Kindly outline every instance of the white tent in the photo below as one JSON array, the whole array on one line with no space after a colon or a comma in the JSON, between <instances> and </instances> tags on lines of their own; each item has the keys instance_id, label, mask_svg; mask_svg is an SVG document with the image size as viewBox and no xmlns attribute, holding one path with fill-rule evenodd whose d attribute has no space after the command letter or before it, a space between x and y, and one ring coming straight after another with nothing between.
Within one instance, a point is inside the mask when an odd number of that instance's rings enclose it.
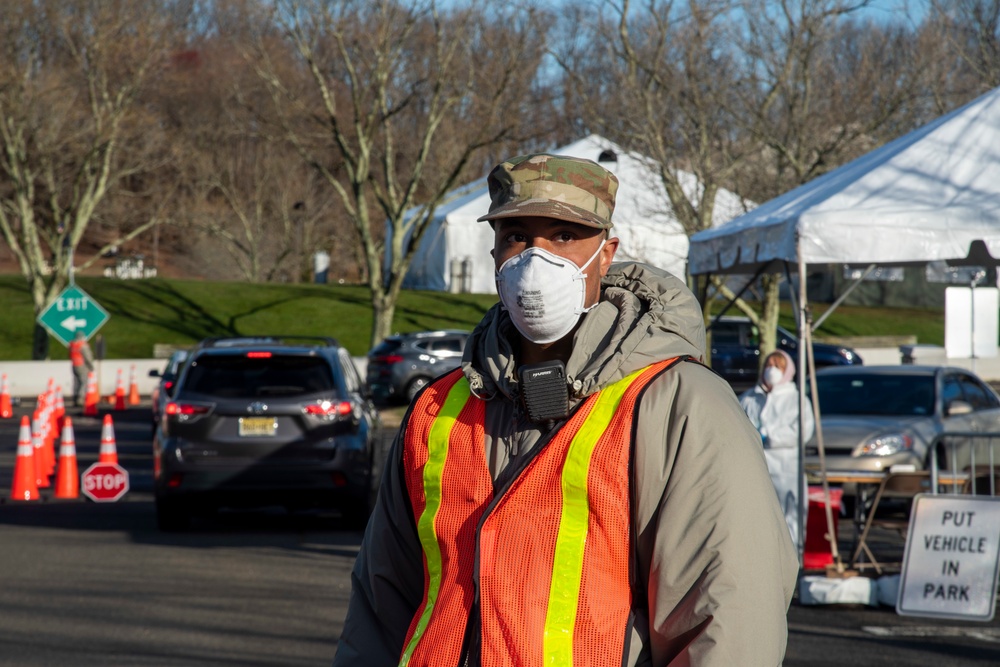
<instances>
[{"instance_id":1,"label":"white tent","mask_svg":"<svg viewBox=\"0 0 1000 667\"><path fill-rule=\"evenodd\" d=\"M711 230L692 235L688 262L692 273L751 273L767 262L778 260L792 265L838 263L887 265L968 258L973 241L982 241L992 258L1000 258L1000 87L949 114L835 170L763 204L747 214Z\"/></svg>"},{"instance_id":2,"label":"white tent","mask_svg":"<svg viewBox=\"0 0 1000 667\"><path fill-rule=\"evenodd\" d=\"M688 250L688 239L670 210L666 193L650 160L628 152L602 137L592 135L552 152L599 161L617 176L620 183L613 220L615 224L612 233L622 240L616 259L622 261L633 260L653 264L683 277ZM416 253L404 283L406 288L457 292L494 293L494 268L489 252L493 246L493 235L489 224L475 221L488 211L490 200L484 178L456 191L453 199L437 211ZM747 210L749 206L732 193L721 189L716 199L715 220L721 223ZM694 175L683 172L683 185L690 198L696 195L698 186Z\"/></svg>"},{"instance_id":3,"label":"white tent","mask_svg":"<svg viewBox=\"0 0 1000 667\"><path fill-rule=\"evenodd\" d=\"M692 235L688 263L692 274L723 273L746 274L758 271L795 271L804 276L807 265L837 263L868 265L921 264L932 261L994 265L1000 254L1000 87L949 114L831 172L770 201L724 225ZM799 346L799 368L806 368L805 355L813 326L807 326L805 280L799 280L798 319L799 338L808 344ZM817 420L817 439L822 455L823 445L821 420ZM834 533L828 508L827 515L829 533ZM804 401L804 384L800 382L800 401ZM800 440L800 473L804 445ZM804 498L799 520L805 516ZM815 369L808 369L813 383Z\"/></svg>"}]
</instances>

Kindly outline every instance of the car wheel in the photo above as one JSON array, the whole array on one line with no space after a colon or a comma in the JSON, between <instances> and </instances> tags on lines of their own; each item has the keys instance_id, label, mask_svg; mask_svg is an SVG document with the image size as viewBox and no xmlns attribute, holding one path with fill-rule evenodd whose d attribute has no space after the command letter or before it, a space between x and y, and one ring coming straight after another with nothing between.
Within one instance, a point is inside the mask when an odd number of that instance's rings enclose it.
<instances>
[{"instance_id":1,"label":"car wheel","mask_svg":"<svg viewBox=\"0 0 1000 667\"><path fill-rule=\"evenodd\" d=\"M429 379L425 377L417 377L409 382L405 391L407 402L412 402L418 393L429 383Z\"/></svg>"},{"instance_id":2,"label":"car wheel","mask_svg":"<svg viewBox=\"0 0 1000 667\"><path fill-rule=\"evenodd\" d=\"M161 499L156 499L156 515L158 528L164 532L173 532L185 530L190 526L190 515L186 509L175 501L169 501Z\"/></svg>"}]
</instances>

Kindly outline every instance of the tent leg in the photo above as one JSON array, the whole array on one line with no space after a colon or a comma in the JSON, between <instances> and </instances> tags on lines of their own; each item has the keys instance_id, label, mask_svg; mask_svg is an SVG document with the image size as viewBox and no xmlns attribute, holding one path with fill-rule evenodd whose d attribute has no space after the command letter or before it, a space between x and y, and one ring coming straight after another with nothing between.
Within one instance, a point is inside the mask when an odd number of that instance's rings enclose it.
<instances>
[{"instance_id":1,"label":"tent leg","mask_svg":"<svg viewBox=\"0 0 1000 667\"><path fill-rule=\"evenodd\" d=\"M837 574L844 575L845 569L838 550L838 537L835 530L830 499L829 486L826 475L825 451L816 381L816 372L814 354L812 343L812 323L808 311L805 274L805 264L800 251L799 258L800 334L799 347L798 351L800 360L805 356L808 363L808 376L813 388L811 395L822 479L827 535ZM803 466L804 454L804 436L801 426L799 431L800 449L799 461L800 474L804 474ZM804 381L799 382L800 401L800 421L801 419L801 409L804 405ZM800 507L800 523L803 517Z\"/></svg>"}]
</instances>

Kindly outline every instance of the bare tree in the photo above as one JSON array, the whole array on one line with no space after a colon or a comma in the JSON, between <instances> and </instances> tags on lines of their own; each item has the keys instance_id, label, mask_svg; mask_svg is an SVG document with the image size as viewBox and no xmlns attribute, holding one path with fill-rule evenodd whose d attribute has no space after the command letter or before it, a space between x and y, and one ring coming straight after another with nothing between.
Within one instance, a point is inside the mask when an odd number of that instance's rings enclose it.
<instances>
[{"instance_id":1,"label":"bare tree","mask_svg":"<svg viewBox=\"0 0 1000 667\"><path fill-rule=\"evenodd\" d=\"M491 0L441 10L432 2L332 0L279 3L273 16L291 43L312 83L311 91L300 90L297 78L272 57L275 49L274 33L260 33L252 57L261 76L270 86L284 136L337 196L354 229L357 246L362 249L373 310L372 345L391 333L394 310L410 262L434 213L454 187L472 174L479 176L489 149L513 138L523 124L530 124L534 83L542 59L547 19L536 11Z\"/></svg>"},{"instance_id":2,"label":"bare tree","mask_svg":"<svg viewBox=\"0 0 1000 667\"><path fill-rule=\"evenodd\" d=\"M739 40L742 68L735 116L759 153L741 174L740 188L763 201L805 183L911 129L912 100L919 96L924 58L904 23L878 24L857 19L857 12L869 4L867 0L768 1L746 0L741 11L749 18ZM744 311L760 323L762 356L775 348L780 274L770 274L762 279L761 316L758 321L751 310Z\"/></svg>"},{"instance_id":3,"label":"bare tree","mask_svg":"<svg viewBox=\"0 0 1000 667\"><path fill-rule=\"evenodd\" d=\"M136 101L142 85L160 58L162 40L167 37L169 12L164 8L123 1L34 2L27 0L14 0L4 5L4 18L0 25L0 171L6 184L0 186L0 229L29 285L36 314L40 314L71 280L73 254L104 201L124 179L133 177L148 167L122 149L132 137L143 132L142 119L136 112ZM46 358L48 351L48 334L36 324L32 358ZM153 218L125 233L117 242L134 237L157 222Z\"/></svg>"},{"instance_id":4,"label":"bare tree","mask_svg":"<svg viewBox=\"0 0 1000 667\"><path fill-rule=\"evenodd\" d=\"M728 0L651 0L635 5L629 0L603 0L600 12L585 6L570 7L567 20L572 36L563 40L557 58L566 73L567 98L588 125L638 153L649 157L669 200L663 203L688 236L712 226L719 190L735 182L745 160L753 153L753 144L737 131L733 93L739 68L734 61L737 53L731 46L735 3ZM606 18L591 22L581 20L587 14ZM590 31L578 31L580 24L593 26ZM707 320L711 302L703 302Z\"/></svg>"},{"instance_id":5,"label":"bare tree","mask_svg":"<svg viewBox=\"0 0 1000 667\"><path fill-rule=\"evenodd\" d=\"M689 235L712 226L717 191L726 186L751 200L764 201L803 183L879 145L909 124L914 115L912 100L919 95L923 59L909 30L901 24L852 21L869 0L647 0L636 7L628 0L607 0L598 15L612 16L560 54L573 97L584 119L619 141L655 159L674 215ZM735 305L761 327L761 353L775 349L780 275L766 275L761 282L761 311L739 299ZM714 291L731 299L735 296L721 279L713 278ZM685 171L695 174L698 188L685 188Z\"/></svg>"},{"instance_id":6,"label":"bare tree","mask_svg":"<svg viewBox=\"0 0 1000 667\"><path fill-rule=\"evenodd\" d=\"M1000 86L1000 0L931 0L928 22L933 22L948 43L949 51L958 57L968 69L979 93Z\"/></svg>"}]
</instances>

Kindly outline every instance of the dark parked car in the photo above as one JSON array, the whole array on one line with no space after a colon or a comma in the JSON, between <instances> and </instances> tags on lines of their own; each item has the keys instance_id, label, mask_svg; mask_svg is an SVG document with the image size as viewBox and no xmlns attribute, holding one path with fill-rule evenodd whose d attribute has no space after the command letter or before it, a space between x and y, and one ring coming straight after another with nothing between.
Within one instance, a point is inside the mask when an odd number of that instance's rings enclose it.
<instances>
[{"instance_id":1,"label":"dark parked car","mask_svg":"<svg viewBox=\"0 0 1000 667\"><path fill-rule=\"evenodd\" d=\"M745 391L756 383L760 367L759 330L748 318L739 316L723 316L713 325L711 333L711 367L730 383L737 392ZM829 366L860 365L864 360L850 347L814 342L813 346L816 368ZM777 347L787 353L798 363L798 340L796 336L779 326L777 332Z\"/></svg>"},{"instance_id":2,"label":"dark parked car","mask_svg":"<svg viewBox=\"0 0 1000 667\"><path fill-rule=\"evenodd\" d=\"M189 350L181 349L173 352L169 358L162 372L156 369L149 370L149 377L158 377L159 381L152 391L151 402L152 427L155 432L166 404L169 400L178 375L189 354Z\"/></svg>"},{"instance_id":3,"label":"dark parked car","mask_svg":"<svg viewBox=\"0 0 1000 667\"><path fill-rule=\"evenodd\" d=\"M363 386L350 354L333 340L294 336L205 340L193 350L178 379L154 437L154 489L158 522L164 531L184 528L193 514L221 507L283 506L291 510L303 508L338 508L351 525L360 526L366 522L374 494L372 472L382 424L372 402L363 394Z\"/></svg>"},{"instance_id":4,"label":"dark parked car","mask_svg":"<svg viewBox=\"0 0 1000 667\"><path fill-rule=\"evenodd\" d=\"M366 358L368 362L366 375L367 383L373 397L382 401L394 400L410 402L420 390L434 378L460 366L465 344L470 332L461 330L440 330L401 334L388 337L370 351Z\"/></svg>"}]
</instances>

